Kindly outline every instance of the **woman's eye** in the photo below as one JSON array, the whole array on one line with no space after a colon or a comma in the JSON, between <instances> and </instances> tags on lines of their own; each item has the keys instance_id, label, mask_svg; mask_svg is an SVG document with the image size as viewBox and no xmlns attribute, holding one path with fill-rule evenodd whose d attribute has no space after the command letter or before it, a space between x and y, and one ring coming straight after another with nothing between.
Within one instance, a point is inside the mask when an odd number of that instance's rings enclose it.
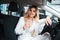
<instances>
[{"instance_id":1,"label":"woman's eye","mask_svg":"<svg viewBox=\"0 0 60 40\"><path fill-rule=\"evenodd\" d=\"M37 12L35 10L32 12Z\"/></svg>"},{"instance_id":2,"label":"woman's eye","mask_svg":"<svg viewBox=\"0 0 60 40\"><path fill-rule=\"evenodd\" d=\"M30 9L30 11L31 11L31 10Z\"/></svg>"},{"instance_id":3,"label":"woman's eye","mask_svg":"<svg viewBox=\"0 0 60 40\"><path fill-rule=\"evenodd\" d=\"M33 12L35 12L34 10Z\"/></svg>"}]
</instances>

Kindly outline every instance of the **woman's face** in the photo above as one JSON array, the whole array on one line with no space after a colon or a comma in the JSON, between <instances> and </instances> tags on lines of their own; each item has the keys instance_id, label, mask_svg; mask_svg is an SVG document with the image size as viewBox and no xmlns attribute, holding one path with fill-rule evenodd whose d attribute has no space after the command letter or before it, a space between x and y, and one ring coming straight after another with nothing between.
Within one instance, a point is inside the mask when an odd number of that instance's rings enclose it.
<instances>
[{"instance_id":1,"label":"woman's face","mask_svg":"<svg viewBox=\"0 0 60 40\"><path fill-rule=\"evenodd\" d=\"M32 9L29 9L28 13L29 17L33 18L36 14L36 9L34 8L30 8Z\"/></svg>"}]
</instances>

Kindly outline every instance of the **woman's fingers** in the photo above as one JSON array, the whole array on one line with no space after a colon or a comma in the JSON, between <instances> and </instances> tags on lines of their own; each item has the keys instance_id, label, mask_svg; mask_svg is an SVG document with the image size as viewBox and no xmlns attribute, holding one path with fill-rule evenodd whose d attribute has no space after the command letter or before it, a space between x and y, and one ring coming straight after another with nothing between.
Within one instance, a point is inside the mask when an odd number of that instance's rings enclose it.
<instances>
[{"instance_id":1,"label":"woman's fingers","mask_svg":"<svg viewBox=\"0 0 60 40\"><path fill-rule=\"evenodd\" d=\"M30 28L29 27L28 23L27 25L26 23L23 28L26 29Z\"/></svg>"},{"instance_id":2,"label":"woman's fingers","mask_svg":"<svg viewBox=\"0 0 60 40\"><path fill-rule=\"evenodd\" d=\"M48 25L47 19L46 21L46 25Z\"/></svg>"},{"instance_id":3,"label":"woman's fingers","mask_svg":"<svg viewBox=\"0 0 60 40\"><path fill-rule=\"evenodd\" d=\"M51 26L52 22L51 19L50 18L48 22Z\"/></svg>"},{"instance_id":4,"label":"woman's fingers","mask_svg":"<svg viewBox=\"0 0 60 40\"><path fill-rule=\"evenodd\" d=\"M47 26L49 23L51 26L52 22L53 21L49 18L51 17L48 17L46 18L46 22Z\"/></svg>"}]
</instances>

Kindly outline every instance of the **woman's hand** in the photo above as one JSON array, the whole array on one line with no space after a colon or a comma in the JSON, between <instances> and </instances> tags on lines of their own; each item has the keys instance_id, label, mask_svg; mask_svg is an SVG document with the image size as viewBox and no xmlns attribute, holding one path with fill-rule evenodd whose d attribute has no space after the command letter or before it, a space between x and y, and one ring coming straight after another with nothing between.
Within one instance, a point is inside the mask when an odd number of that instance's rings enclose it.
<instances>
[{"instance_id":1,"label":"woman's hand","mask_svg":"<svg viewBox=\"0 0 60 40\"><path fill-rule=\"evenodd\" d=\"M28 29L30 26L29 24L25 24L23 27L24 30Z\"/></svg>"},{"instance_id":2,"label":"woman's hand","mask_svg":"<svg viewBox=\"0 0 60 40\"><path fill-rule=\"evenodd\" d=\"M27 20L24 26L23 25L23 29L29 29L31 27L32 23L32 21L31 20Z\"/></svg>"},{"instance_id":3,"label":"woman's hand","mask_svg":"<svg viewBox=\"0 0 60 40\"><path fill-rule=\"evenodd\" d=\"M50 24L51 26L52 22L52 21L48 15L46 18L46 24L49 25Z\"/></svg>"}]
</instances>

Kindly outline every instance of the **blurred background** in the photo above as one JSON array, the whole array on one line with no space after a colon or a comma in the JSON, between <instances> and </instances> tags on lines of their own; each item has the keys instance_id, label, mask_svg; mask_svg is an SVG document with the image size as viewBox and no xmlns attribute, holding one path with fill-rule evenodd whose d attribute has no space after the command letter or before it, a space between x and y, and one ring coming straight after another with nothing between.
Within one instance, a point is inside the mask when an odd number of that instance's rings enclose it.
<instances>
[{"instance_id":1,"label":"blurred background","mask_svg":"<svg viewBox=\"0 0 60 40\"><path fill-rule=\"evenodd\" d=\"M57 30L57 35L58 33L60 35L60 26L59 28L60 22L60 0L0 0L0 40L17 40L17 37L15 33L14 34L14 29L20 17L24 16L24 15L27 10L29 6L30 5L34 5L38 6L39 13L40 19L45 18L47 17L45 16L50 16L52 20L53 24L53 27L57 28L58 32ZM60 36L58 37L58 34L55 39L54 38L54 40L58 39L56 40L60 40L59 38ZM57 26L59 27L56 27Z\"/></svg>"}]
</instances>

